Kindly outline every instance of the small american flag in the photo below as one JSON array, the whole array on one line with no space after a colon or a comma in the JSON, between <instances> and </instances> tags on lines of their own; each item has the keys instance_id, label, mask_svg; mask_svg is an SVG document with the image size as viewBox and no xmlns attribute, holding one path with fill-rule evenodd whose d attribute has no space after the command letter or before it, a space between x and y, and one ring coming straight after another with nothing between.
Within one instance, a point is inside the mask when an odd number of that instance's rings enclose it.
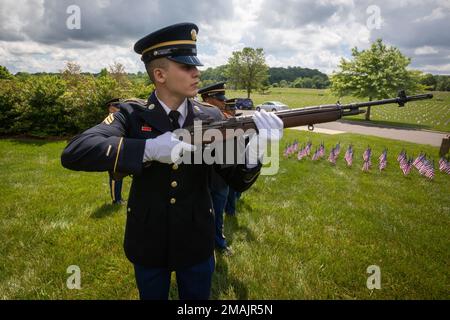
<instances>
[{"instance_id":1,"label":"small american flag","mask_svg":"<svg viewBox=\"0 0 450 320\"><path fill-rule=\"evenodd\" d=\"M318 153L319 158L321 158L325 156L325 150L324 143L322 142L319 147Z\"/></svg>"},{"instance_id":2,"label":"small american flag","mask_svg":"<svg viewBox=\"0 0 450 320\"><path fill-rule=\"evenodd\" d=\"M312 158L313 161L315 161L319 159L320 158L319 154L319 150L316 149L316 150L313 155Z\"/></svg>"},{"instance_id":3,"label":"small american flag","mask_svg":"<svg viewBox=\"0 0 450 320\"><path fill-rule=\"evenodd\" d=\"M307 156L307 149L306 147L302 147L299 151L297 155L297 159L300 160L301 160Z\"/></svg>"},{"instance_id":4,"label":"small american flag","mask_svg":"<svg viewBox=\"0 0 450 320\"><path fill-rule=\"evenodd\" d=\"M369 147L364 151L363 156L363 160L366 162L370 161L371 155L371 148Z\"/></svg>"},{"instance_id":5,"label":"small american flag","mask_svg":"<svg viewBox=\"0 0 450 320\"><path fill-rule=\"evenodd\" d=\"M367 172L369 171L371 166L370 161L365 161L363 164L362 171Z\"/></svg>"},{"instance_id":6,"label":"small american flag","mask_svg":"<svg viewBox=\"0 0 450 320\"><path fill-rule=\"evenodd\" d=\"M286 157L288 157L296 151L294 151L295 147L295 143L291 144L289 144L287 145L283 154Z\"/></svg>"},{"instance_id":7,"label":"small american flag","mask_svg":"<svg viewBox=\"0 0 450 320\"><path fill-rule=\"evenodd\" d=\"M338 142L338 145L337 143L334 149L336 157L340 154L340 142Z\"/></svg>"},{"instance_id":8,"label":"small american flag","mask_svg":"<svg viewBox=\"0 0 450 320\"><path fill-rule=\"evenodd\" d=\"M336 163L337 157L335 151L336 153L335 148L332 148L329 155L328 160L332 165L335 165Z\"/></svg>"},{"instance_id":9,"label":"small american flag","mask_svg":"<svg viewBox=\"0 0 450 320\"><path fill-rule=\"evenodd\" d=\"M289 145L286 145L286 146L283 152L283 156L287 158L289 155Z\"/></svg>"},{"instance_id":10,"label":"small american flag","mask_svg":"<svg viewBox=\"0 0 450 320\"><path fill-rule=\"evenodd\" d=\"M293 152L296 152L298 149L298 145L299 147L298 142L297 140L294 140L293 147L292 145Z\"/></svg>"},{"instance_id":11,"label":"small american flag","mask_svg":"<svg viewBox=\"0 0 450 320\"><path fill-rule=\"evenodd\" d=\"M384 149L384 150L380 156L379 159L379 170L381 171L385 169L387 165L387 149Z\"/></svg>"},{"instance_id":12,"label":"small american flag","mask_svg":"<svg viewBox=\"0 0 450 320\"><path fill-rule=\"evenodd\" d=\"M400 153L397 158L397 161L400 162L402 160L406 160L407 156L406 153L407 152L403 149Z\"/></svg>"},{"instance_id":13,"label":"small american flag","mask_svg":"<svg viewBox=\"0 0 450 320\"><path fill-rule=\"evenodd\" d=\"M405 159L401 162L400 167L403 172L403 173L405 176L409 174L413 165L413 158L409 158L408 160Z\"/></svg>"},{"instance_id":14,"label":"small american flag","mask_svg":"<svg viewBox=\"0 0 450 320\"><path fill-rule=\"evenodd\" d=\"M427 178L431 180L434 178L434 161L426 160L426 161L422 167L420 173Z\"/></svg>"},{"instance_id":15,"label":"small american flag","mask_svg":"<svg viewBox=\"0 0 450 320\"><path fill-rule=\"evenodd\" d=\"M308 156L310 155L312 146L312 142L310 141L309 141L306 146L305 149L306 149L305 151Z\"/></svg>"},{"instance_id":16,"label":"small american flag","mask_svg":"<svg viewBox=\"0 0 450 320\"><path fill-rule=\"evenodd\" d=\"M349 145L349 146L344 156L344 158L347 164L347 166L351 167L352 166L353 158L353 152L352 145Z\"/></svg>"},{"instance_id":17,"label":"small american flag","mask_svg":"<svg viewBox=\"0 0 450 320\"><path fill-rule=\"evenodd\" d=\"M443 157L441 157L439 161L439 170L444 173L450 174L450 162L446 159Z\"/></svg>"},{"instance_id":18,"label":"small american flag","mask_svg":"<svg viewBox=\"0 0 450 320\"><path fill-rule=\"evenodd\" d=\"M426 156L426 155L422 153L413 161L413 164L418 170L420 165L421 166L423 160Z\"/></svg>"},{"instance_id":19,"label":"small american flag","mask_svg":"<svg viewBox=\"0 0 450 320\"><path fill-rule=\"evenodd\" d=\"M363 156L364 163L363 164L362 171L367 172L370 170L371 166L371 148L369 147L364 151Z\"/></svg>"}]
</instances>

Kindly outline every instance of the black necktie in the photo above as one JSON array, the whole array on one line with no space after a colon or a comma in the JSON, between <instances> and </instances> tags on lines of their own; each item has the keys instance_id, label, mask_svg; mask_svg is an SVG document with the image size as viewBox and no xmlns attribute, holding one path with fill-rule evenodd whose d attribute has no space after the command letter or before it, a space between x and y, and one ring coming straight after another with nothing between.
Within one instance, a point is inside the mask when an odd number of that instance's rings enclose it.
<instances>
[{"instance_id":1,"label":"black necktie","mask_svg":"<svg viewBox=\"0 0 450 320\"><path fill-rule=\"evenodd\" d=\"M178 120L181 114L177 111L171 110L168 115L171 120L174 130L179 129L180 127Z\"/></svg>"}]
</instances>

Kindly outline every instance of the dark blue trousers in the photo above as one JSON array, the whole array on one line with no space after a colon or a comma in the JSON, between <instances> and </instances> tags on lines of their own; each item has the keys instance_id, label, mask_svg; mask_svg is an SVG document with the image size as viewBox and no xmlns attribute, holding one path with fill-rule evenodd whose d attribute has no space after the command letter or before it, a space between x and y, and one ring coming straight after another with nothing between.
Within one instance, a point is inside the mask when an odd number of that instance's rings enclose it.
<instances>
[{"instance_id":1,"label":"dark blue trousers","mask_svg":"<svg viewBox=\"0 0 450 320\"><path fill-rule=\"evenodd\" d=\"M208 300L210 295L212 275L215 268L215 260L213 255L210 258L203 262L187 268L175 270L179 296L179 300ZM169 294L171 274L173 272L166 268L147 268L135 264L134 266L137 285L141 300L167 300Z\"/></svg>"},{"instance_id":2,"label":"dark blue trousers","mask_svg":"<svg viewBox=\"0 0 450 320\"><path fill-rule=\"evenodd\" d=\"M226 249L227 245L223 232L224 226L224 209L227 201L228 191L228 186L224 188L219 190L211 190L211 194L213 205L215 216L215 246L220 249Z\"/></svg>"},{"instance_id":3,"label":"dark blue trousers","mask_svg":"<svg viewBox=\"0 0 450 320\"><path fill-rule=\"evenodd\" d=\"M241 193L234 190L233 188L229 187L229 189L226 203L225 210L226 214L231 215L235 215L236 211L236 201L241 197Z\"/></svg>"}]
</instances>

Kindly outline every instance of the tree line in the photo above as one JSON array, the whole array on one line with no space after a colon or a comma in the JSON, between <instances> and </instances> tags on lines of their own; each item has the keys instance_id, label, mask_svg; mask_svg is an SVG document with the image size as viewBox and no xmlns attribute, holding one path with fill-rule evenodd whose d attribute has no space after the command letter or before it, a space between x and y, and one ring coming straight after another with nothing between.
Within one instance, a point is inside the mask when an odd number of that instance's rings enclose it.
<instances>
[{"instance_id":1,"label":"tree line","mask_svg":"<svg viewBox=\"0 0 450 320\"><path fill-rule=\"evenodd\" d=\"M290 67L269 67L267 70L268 73L264 83L260 87L267 85L272 87L295 88L312 88L323 89L328 88L330 84L328 76L316 69L312 69L295 66L294 67L288 66ZM202 83L207 85L228 80L226 75L227 73L227 65L223 65L213 68L211 67L201 72Z\"/></svg>"},{"instance_id":2,"label":"tree line","mask_svg":"<svg viewBox=\"0 0 450 320\"><path fill-rule=\"evenodd\" d=\"M149 84L147 79L143 77L130 77L125 73L122 65L116 64L110 66L109 70L104 69L97 75L82 73L80 66L70 61L59 74L47 74L31 75L26 73L11 75L5 67L0 67L0 135L29 135L37 137L58 136L70 136L78 133L101 122L109 114L104 102L117 97L123 98L136 97L146 99L153 89L153 85Z\"/></svg>"},{"instance_id":3,"label":"tree line","mask_svg":"<svg viewBox=\"0 0 450 320\"><path fill-rule=\"evenodd\" d=\"M83 73L79 65L73 62L68 62L64 69L57 73L28 74L23 72L11 75L6 67L0 66L0 134L6 135L29 134L36 136L59 136L75 134L102 121L107 112L105 102L113 98L128 98L132 97L147 98L153 89L146 74L142 72L135 74L126 73L124 66L116 62L108 68L104 68L97 74ZM411 59L403 55L397 48L385 45L380 38L365 50L352 49L351 59L342 59L337 69L329 77L318 70L298 67L278 68L269 68L265 61L263 48L245 48L240 51L233 52L227 64L214 68L209 68L201 73L202 86L221 81L226 81L228 88L246 90L248 98L255 89L263 93L272 87L313 88L330 88L333 93L339 97L350 95L368 100L392 97L401 89L405 89L410 94L426 90L450 90L450 77L432 75L409 69ZM370 121L370 107L365 118Z\"/></svg>"}]
</instances>

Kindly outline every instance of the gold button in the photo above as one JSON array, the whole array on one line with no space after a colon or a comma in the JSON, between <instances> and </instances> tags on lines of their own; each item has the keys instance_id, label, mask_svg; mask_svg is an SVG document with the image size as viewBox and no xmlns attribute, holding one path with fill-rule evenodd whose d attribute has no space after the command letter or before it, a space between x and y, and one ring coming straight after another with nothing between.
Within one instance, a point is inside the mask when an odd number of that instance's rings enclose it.
<instances>
[{"instance_id":1,"label":"gold button","mask_svg":"<svg viewBox=\"0 0 450 320\"><path fill-rule=\"evenodd\" d=\"M171 198L170 201L171 204L175 204L176 203L176 199L175 198Z\"/></svg>"},{"instance_id":2,"label":"gold button","mask_svg":"<svg viewBox=\"0 0 450 320\"><path fill-rule=\"evenodd\" d=\"M171 187L175 188L176 186L177 188L177 182L176 181L172 181L171 183Z\"/></svg>"},{"instance_id":3,"label":"gold button","mask_svg":"<svg viewBox=\"0 0 450 320\"><path fill-rule=\"evenodd\" d=\"M173 170L177 170L178 169L178 165L177 164L173 164L172 168Z\"/></svg>"}]
</instances>

